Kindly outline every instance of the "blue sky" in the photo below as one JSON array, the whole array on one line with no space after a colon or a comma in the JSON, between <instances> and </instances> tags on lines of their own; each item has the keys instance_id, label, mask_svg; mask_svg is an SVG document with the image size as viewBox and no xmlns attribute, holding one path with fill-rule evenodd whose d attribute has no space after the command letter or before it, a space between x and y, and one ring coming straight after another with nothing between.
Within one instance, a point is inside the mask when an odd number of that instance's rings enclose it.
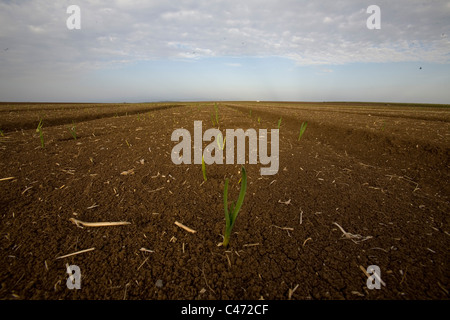
<instances>
[{"instance_id":1,"label":"blue sky","mask_svg":"<svg viewBox=\"0 0 450 320\"><path fill-rule=\"evenodd\" d=\"M133 102L171 100L379 101L430 103L450 103L450 3L446 1L420 1L410 0L384 1L311 1L293 0L165 1L121 0L63 1L0 1L0 101L99 102ZM67 7L72 4L80 6L81 30L67 30ZM373 3L381 8L381 30L368 30L366 22L370 15L365 11Z\"/></svg>"}]
</instances>

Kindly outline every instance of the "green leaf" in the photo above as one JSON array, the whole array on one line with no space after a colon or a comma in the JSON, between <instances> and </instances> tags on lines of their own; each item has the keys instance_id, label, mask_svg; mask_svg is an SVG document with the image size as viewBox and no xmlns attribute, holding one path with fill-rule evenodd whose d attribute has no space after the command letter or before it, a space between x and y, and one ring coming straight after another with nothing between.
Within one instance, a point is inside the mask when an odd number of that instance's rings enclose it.
<instances>
[{"instance_id":1,"label":"green leaf","mask_svg":"<svg viewBox=\"0 0 450 320\"><path fill-rule=\"evenodd\" d=\"M202 169L204 181L207 181L206 170L206 166L205 164L203 154L202 156Z\"/></svg>"},{"instance_id":2,"label":"green leaf","mask_svg":"<svg viewBox=\"0 0 450 320\"><path fill-rule=\"evenodd\" d=\"M218 108L216 102L215 104L214 108L215 106L216 118L216 124L219 125L218 114Z\"/></svg>"},{"instance_id":3,"label":"green leaf","mask_svg":"<svg viewBox=\"0 0 450 320\"><path fill-rule=\"evenodd\" d=\"M228 179L226 179L224 189L224 207L225 213L226 225L226 229L229 229L230 223L230 218L228 208L227 198L228 194Z\"/></svg>"},{"instance_id":4,"label":"green leaf","mask_svg":"<svg viewBox=\"0 0 450 320\"><path fill-rule=\"evenodd\" d=\"M223 244L225 248L228 244L230 235L235 223L240 209L243 203L245 196L247 184L247 177L246 172L244 167L242 167L242 176L241 187L238 199L235 205L233 201L230 205L230 209L228 209L228 201L227 197L228 189L228 178L225 182L224 193L224 205L226 224L225 234Z\"/></svg>"},{"instance_id":5,"label":"green leaf","mask_svg":"<svg viewBox=\"0 0 450 320\"><path fill-rule=\"evenodd\" d=\"M240 193L236 205L235 209L233 213L234 217L237 217L237 215L243 203L245 196L247 185L247 178L246 171L244 167L242 167L242 176Z\"/></svg>"},{"instance_id":6,"label":"green leaf","mask_svg":"<svg viewBox=\"0 0 450 320\"><path fill-rule=\"evenodd\" d=\"M300 131L299 135L298 140L300 140L302 136L306 129L308 123L307 122L303 122L301 125Z\"/></svg>"}]
</instances>

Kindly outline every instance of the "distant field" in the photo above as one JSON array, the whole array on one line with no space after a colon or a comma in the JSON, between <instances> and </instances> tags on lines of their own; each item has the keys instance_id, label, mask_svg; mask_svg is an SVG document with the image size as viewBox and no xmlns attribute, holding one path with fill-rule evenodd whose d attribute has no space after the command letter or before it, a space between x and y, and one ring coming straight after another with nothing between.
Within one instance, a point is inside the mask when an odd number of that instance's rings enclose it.
<instances>
[{"instance_id":1,"label":"distant field","mask_svg":"<svg viewBox=\"0 0 450 320\"><path fill-rule=\"evenodd\" d=\"M118 104L0 104L0 210L2 222L0 226L0 299L223 299L448 299L449 281L448 269L450 237L449 219L450 205L450 105L436 105L340 102L318 103L270 102L218 102L219 129L275 129L280 122L279 172L272 176L260 176L261 165L245 164L248 177L248 190L228 248L220 247L224 226L223 192L225 179L230 179L229 199L238 199L241 164L208 165L206 169L209 180L203 181L201 164L172 164L171 151L176 142L171 141L172 132L181 127L193 132L194 121L201 119L204 131L213 126L214 102ZM384 285L379 289L367 289L365 269L370 265L379 265ZM80 266L82 281L80 290L68 290L66 264ZM127 221L131 224L111 227L80 227L71 222L71 217L86 222ZM36 130L42 118L44 149ZM175 225L176 220L197 232L191 233ZM64 258L58 257L90 248L94 250ZM302 122L308 123L305 133L298 139Z\"/></svg>"}]
</instances>

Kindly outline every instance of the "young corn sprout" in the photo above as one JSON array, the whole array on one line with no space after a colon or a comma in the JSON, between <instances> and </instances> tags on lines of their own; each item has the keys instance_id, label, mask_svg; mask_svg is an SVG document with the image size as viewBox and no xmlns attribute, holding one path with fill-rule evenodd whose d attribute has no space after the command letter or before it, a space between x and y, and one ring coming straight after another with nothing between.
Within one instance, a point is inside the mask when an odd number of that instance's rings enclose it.
<instances>
[{"instance_id":1,"label":"young corn sprout","mask_svg":"<svg viewBox=\"0 0 450 320\"><path fill-rule=\"evenodd\" d=\"M207 181L206 170L206 166L205 164L203 154L202 156L202 169L204 181Z\"/></svg>"},{"instance_id":2,"label":"young corn sprout","mask_svg":"<svg viewBox=\"0 0 450 320\"><path fill-rule=\"evenodd\" d=\"M224 150L225 145L226 141L226 136L224 140L223 137L221 133L220 132L217 136L217 142L219 149Z\"/></svg>"},{"instance_id":3,"label":"young corn sprout","mask_svg":"<svg viewBox=\"0 0 450 320\"><path fill-rule=\"evenodd\" d=\"M0 136L4 136L4 134L2 130L0 128Z\"/></svg>"},{"instance_id":4,"label":"young corn sprout","mask_svg":"<svg viewBox=\"0 0 450 320\"><path fill-rule=\"evenodd\" d=\"M42 119L41 119L36 130L37 133L39 133L42 148L44 148L44 139L43 135L42 126L43 126Z\"/></svg>"},{"instance_id":5,"label":"young corn sprout","mask_svg":"<svg viewBox=\"0 0 450 320\"><path fill-rule=\"evenodd\" d=\"M214 116L212 112L211 115L212 126L215 127L215 125Z\"/></svg>"},{"instance_id":6,"label":"young corn sprout","mask_svg":"<svg viewBox=\"0 0 450 320\"><path fill-rule=\"evenodd\" d=\"M278 129L279 129L281 125L282 117L280 117L280 119L278 121Z\"/></svg>"},{"instance_id":7,"label":"young corn sprout","mask_svg":"<svg viewBox=\"0 0 450 320\"><path fill-rule=\"evenodd\" d=\"M230 208L228 208L228 179L226 179L224 189L224 205L226 225L225 230L224 239L222 244L225 248L228 246L232 230L236 221L239 211L243 203L246 191L247 183L247 177L246 172L244 167L242 167L242 174L241 187L238 199L236 203L231 203Z\"/></svg>"},{"instance_id":8,"label":"young corn sprout","mask_svg":"<svg viewBox=\"0 0 450 320\"><path fill-rule=\"evenodd\" d=\"M216 102L214 107L215 109L216 124L219 126L218 113L218 108Z\"/></svg>"},{"instance_id":9,"label":"young corn sprout","mask_svg":"<svg viewBox=\"0 0 450 320\"><path fill-rule=\"evenodd\" d=\"M258 124L260 124L261 119L262 118L258 117Z\"/></svg>"},{"instance_id":10,"label":"young corn sprout","mask_svg":"<svg viewBox=\"0 0 450 320\"><path fill-rule=\"evenodd\" d=\"M71 127L69 127L69 130L71 134L75 141L76 139L77 141L76 127L74 123L73 123Z\"/></svg>"},{"instance_id":11,"label":"young corn sprout","mask_svg":"<svg viewBox=\"0 0 450 320\"><path fill-rule=\"evenodd\" d=\"M307 122L303 122L301 125L300 131L298 139L298 141L300 140L302 136L305 131L307 126Z\"/></svg>"}]
</instances>

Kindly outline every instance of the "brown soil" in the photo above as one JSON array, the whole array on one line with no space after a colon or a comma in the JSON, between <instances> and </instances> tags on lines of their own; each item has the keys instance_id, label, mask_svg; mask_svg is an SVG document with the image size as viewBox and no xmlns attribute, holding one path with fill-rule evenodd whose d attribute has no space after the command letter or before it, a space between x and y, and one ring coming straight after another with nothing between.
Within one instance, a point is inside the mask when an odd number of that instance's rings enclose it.
<instances>
[{"instance_id":1,"label":"brown soil","mask_svg":"<svg viewBox=\"0 0 450 320\"><path fill-rule=\"evenodd\" d=\"M450 112L448 108L375 104L225 103L219 104L220 128L276 128L280 116L280 170L275 176L260 176L260 165L247 165L248 191L233 232L229 248L220 247L224 227L223 192L225 177L230 179L229 200L237 200L240 164L211 165L207 167L208 180L203 182L201 165L173 165L170 156L172 148L171 133L182 126L193 134L194 120L203 120L203 132L212 126L213 103L112 105L0 104L0 155L0 178L15 177L0 182L0 256L0 299L212 299L449 299L449 204ZM385 286L371 290L366 287L367 276L362 271L370 265L379 265ZM66 264L80 266L81 290L68 290ZM77 227L69 218L90 222L109 221L129 221L130 225L103 227ZM344 237L337 224L347 232L361 235L365 241L355 242ZM42 116L45 148L41 148L36 126ZM304 136L298 141L299 128L303 121L309 122ZM95 250L61 259L57 257L90 248ZM67 129L74 121L78 137L75 141ZM198 232L190 233L175 225L176 220Z\"/></svg>"}]
</instances>

